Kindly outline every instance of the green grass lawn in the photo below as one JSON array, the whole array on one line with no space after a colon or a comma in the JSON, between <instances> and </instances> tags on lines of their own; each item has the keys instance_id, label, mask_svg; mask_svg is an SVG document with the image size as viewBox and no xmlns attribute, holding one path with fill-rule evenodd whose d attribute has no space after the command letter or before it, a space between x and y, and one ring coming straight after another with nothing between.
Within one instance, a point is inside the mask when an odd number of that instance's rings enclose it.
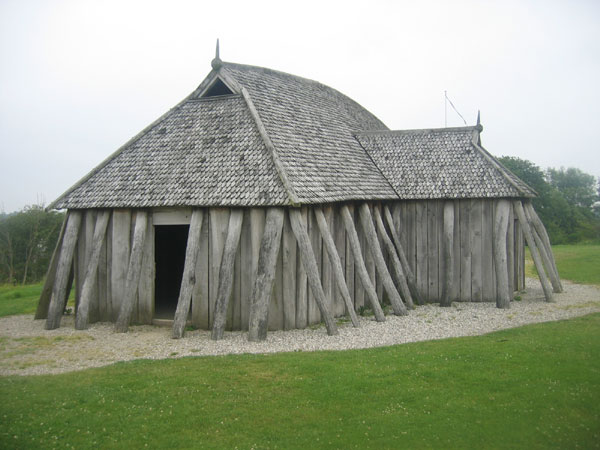
<instances>
[{"instance_id":1,"label":"green grass lawn","mask_svg":"<svg viewBox=\"0 0 600 450\"><path fill-rule=\"evenodd\" d=\"M577 283L600 285L600 245L557 245L552 247L560 277ZM537 277L537 273L534 266L528 248L526 254L526 275L532 277Z\"/></svg>"},{"instance_id":2,"label":"green grass lawn","mask_svg":"<svg viewBox=\"0 0 600 450\"><path fill-rule=\"evenodd\" d=\"M354 351L225 356L121 363L107 367L60 375L0 378L0 448L143 448L147 445L156 448L426 448L599 448L600 439L600 313L566 321L527 326L486 335Z\"/></svg>"},{"instance_id":3,"label":"green grass lawn","mask_svg":"<svg viewBox=\"0 0 600 450\"><path fill-rule=\"evenodd\" d=\"M0 285L0 317L17 314L22 314L35 313L40 294L44 283L39 283L37 284L22 286Z\"/></svg>"}]
</instances>

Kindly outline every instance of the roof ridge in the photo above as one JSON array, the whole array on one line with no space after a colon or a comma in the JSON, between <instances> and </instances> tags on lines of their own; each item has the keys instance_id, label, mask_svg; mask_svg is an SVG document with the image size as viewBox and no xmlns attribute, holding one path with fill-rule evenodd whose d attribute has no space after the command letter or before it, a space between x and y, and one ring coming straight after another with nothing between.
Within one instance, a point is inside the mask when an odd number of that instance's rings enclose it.
<instances>
[{"instance_id":1,"label":"roof ridge","mask_svg":"<svg viewBox=\"0 0 600 450\"><path fill-rule=\"evenodd\" d=\"M401 198L400 194L398 191L384 173L367 149L356 135L353 135L354 139L356 140L367 156L372 162L373 164L394 192L398 197L400 200Z\"/></svg>"},{"instance_id":2,"label":"roof ridge","mask_svg":"<svg viewBox=\"0 0 600 450\"><path fill-rule=\"evenodd\" d=\"M356 135L379 135L383 134L390 135L398 135L420 133L429 133L427 132L436 133L448 132L471 131L480 131L483 129L479 124L474 126L454 127L430 128L417 129L395 130L374 130L358 131L353 134Z\"/></svg>"},{"instance_id":3,"label":"roof ridge","mask_svg":"<svg viewBox=\"0 0 600 450\"><path fill-rule=\"evenodd\" d=\"M272 142L256 108L246 88L242 86L241 89L242 96L247 104L249 111L255 122L259 133L267 149L270 153L276 170L292 206L296 206L300 205L299 199L291 184L287 174L276 149Z\"/></svg>"}]
</instances>

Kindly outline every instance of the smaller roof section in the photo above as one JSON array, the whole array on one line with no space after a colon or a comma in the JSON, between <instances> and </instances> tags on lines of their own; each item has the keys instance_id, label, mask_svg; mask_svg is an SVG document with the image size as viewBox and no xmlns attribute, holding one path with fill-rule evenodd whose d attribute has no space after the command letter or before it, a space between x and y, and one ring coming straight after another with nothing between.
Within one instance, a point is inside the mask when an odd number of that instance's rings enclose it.
<instances>
[{"instance_id":1,"label":"smaller roof section","mask_svg":"<svg viewBox=\"0 0 600 450\"><path fill-rule=\"evenodd\" d=\"M536 195L535 191L528 186L501 164L480 145L480 134L482 126L449 128L394 131L371 131L358 133L354 135L402 199L532 197Z\"/></svg>"}]
</instances>

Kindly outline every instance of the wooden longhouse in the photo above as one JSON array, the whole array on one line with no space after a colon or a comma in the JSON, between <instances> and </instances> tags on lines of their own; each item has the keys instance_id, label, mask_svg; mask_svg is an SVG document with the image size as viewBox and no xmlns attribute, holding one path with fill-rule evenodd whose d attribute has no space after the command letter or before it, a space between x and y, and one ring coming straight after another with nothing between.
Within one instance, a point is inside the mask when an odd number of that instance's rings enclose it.
<instances>
[{"instance_id":1,"label":"wooden longhouse","mask_svg":"<svg viewBox=\"0 0 600 450\"><path fill-rule=\"evenodd\" d=\"M72 283L76 292L76 329L97 321L115 321L116 331L126 331L129 324L172 323L174 337L182 337L186 323L212 331L212 339L221 339L225 330L248 330L248 339L263 340L268 330L287 330L324 322L329 335L337 333L335 317L347 315L357 327L356 312L369 308L377 321L385 321L384 307L395 314L406 315L415 303L438 302L443 306L455 301L489 301L508 308L514 291L524 288L524 240L530 246L548 302L561 288L546 232L530 203L535 192L505 168L480 145L481 126L391 132L380 120L349 98L320 83L265 68L222 62L217 54L210 73L194 92L120 148L50 206L68 211L35 317L46 319L46 329L58 328Z\"/></svg>"}]
</instances>

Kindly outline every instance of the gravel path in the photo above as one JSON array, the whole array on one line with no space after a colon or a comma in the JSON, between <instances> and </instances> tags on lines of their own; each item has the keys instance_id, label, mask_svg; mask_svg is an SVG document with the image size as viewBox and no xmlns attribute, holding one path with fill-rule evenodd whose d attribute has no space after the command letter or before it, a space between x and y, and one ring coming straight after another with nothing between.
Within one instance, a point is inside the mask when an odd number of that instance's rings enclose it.
<instances>
[{"instance_id":1,"label":"gravel path","mask_svg":"<svg viewBox=\"0 0 600 450\"><path fill-rule=\"evenodd\" d=\"M538 279L527 279L527 292L521 294L522 300L513 302L509 310L499 310L491 303L455 303L449 308L442 308L434 304L419 306L405 317L387 316L386 323L376 323L372 317L361 317L360 328L353 328L349 322L339 326L339 336L327 337L324 326L300 330L269 332L267 340L261 343L249 343L244 332L226 332L223 341L210 341L210 331L187 331L185 338L177 340L170 339L170 327L132 326L127 334L114 333L111 323L92 324L88 330L78 331L73 328L73 316L64 316L60 329L49 331L43 329L44 320L33 321L31 314L0 318L0 375L22 375L59 373L107 365L115 362L142 358L159 359L188 356L215 355L238 353L265 353L295 351L338 350L384 346L419 341L481 334L531 323L559 320L600 311L600 288L563 282L565 290L563 294L555 294L555 303L545 303Z\"/></svg>"}]
</instances>

